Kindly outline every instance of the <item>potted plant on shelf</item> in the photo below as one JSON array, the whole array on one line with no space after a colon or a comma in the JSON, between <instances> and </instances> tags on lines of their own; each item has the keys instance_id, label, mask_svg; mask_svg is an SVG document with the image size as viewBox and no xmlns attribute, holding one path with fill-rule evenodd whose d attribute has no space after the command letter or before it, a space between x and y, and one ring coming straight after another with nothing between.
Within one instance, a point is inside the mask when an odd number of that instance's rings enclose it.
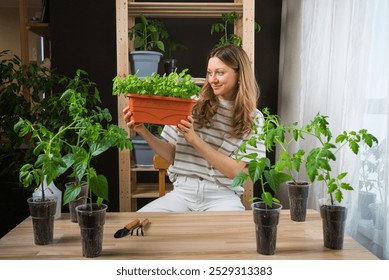
<instances>
[{"instance_id":1,"label":"potted plant on shelf","mask_svg":"<svg viewBox=\"0 0 389 280\"><path fill-rule=\"evenodd\" d=\"M352 191L353 187L344 180L348 172L339 172L334 174L331 167L331 163L336 161L336 153L347 145L354 154L358 154L361 144L366 144L369 148L378 142L377 138L364 129L357 131L344 132L335 137L335 141L333 141L333 135L329 126L328 116L317 114L309 124L301 128L301 133L307 137L312 137L317 140L318 146L313 148L307 155L305 166L308 177L313 182L316 180L323 183L327 189L328 199L325 198L320 200L320 212L323 223L323 229L324 247L332 249L342 249L343 245L345 220L347 216L347 208L341 204L344 198L343 191Z\"/></svg>"},{"instance_id":2,"label":"potted plant on shelf","mask_svg":"<svg viewBox=\"0 0 389 280\"><path fill-rule=\"evenodd\" d=\"M163 40L169 37L167 29L162 21L154 19L147 19L143 14L139 14L140 21L130 28L129 33L129 39L134 41L134 45L135 51L130 51L130 57L132 61L132 73L138 73L139 77L149 76L153 73L158 73L158 64L163 54L159 51L165 52L165 49Z\"/></svg>"},{"instance_id":3,"label":"potted plant on shelf","mask_svg":"<svg viewBox=\"0 0 389 280\"><path fill-rule=\"evenodd\" d=\"M233 26L237 23L239 18L239 14L236 12L232 12L230 13L224 13L221 17L222 23L216 23L212 24L211 29L211 35L215 33L222 33L222 36L220 37L216 47L219 47L231 44L235 45L242 46L242 38L234 33L230 32L228 27L232 25ZM255 22L254 24L254 28L256 32L260 32L260 26L259 24Z\"/></svg>"},{"instance_id":4,"label":"potted plant on shelf","mask_svg":"<svg viewBox=\"0 0 389 280\"><path fill-rule=\"evenodd\" d=\"M81 70L77 70L76 75L69 83L66 89L60 98L60 103L64 110L68 112L71 119L70 123L64 123L55 130L50 130L43 124L39 122L33 123L25 119L20 119L15 128L21 137L31 132L35 147L34 152L38 157L34 164L25 164L20 171L21 180L26 187L34 182L41 183L45 175L48 183L51 182L70 168L72 168L71 177L76 179L74 184L66 189L64 195L64 205L77 197L81 190L81 182L87 182L89 189L89 203L78 206L79 211L78 220L80 225L83 244L83 256L88 257L95 257L101 254L102 244L102 233L107 205L103 204L103 200L108 200L108 182L104 175L97 174L96 170L91 166L92 159L112 147L125 148L131 149L131 142L127 137L127 132L115 125L109 124L111 116L108 110L96 107L94 114L86 113L86 95L91 92L98 95L97 90L92 82L85 82L81 76L87 73ZM68 139L73 139L73 134L77 135L77 142L73 143ZM79 216L86 217L87 230L85 224ZM92 203L93 195L97 196L97 203ZM100 233L92 234L95 227L100 230ZM93 237L92 241L88 241L87 237ZM97 226L93 223L100 221ZM93 216L98 215L99 219ZM84 81L81 86L80 81ZM100 236L100 240L95 238ZM89 249L89 245L94 246Z\"/></svg>"},{"instance_id":5,"label":"potted plant on shelf","mask_svg":"<svg viewBox=\"0 0 389 280\"><path fill-rule=\"evenodd\" d=\"M290 180L291 176L278 169L275 165L272 165L270 159L266 157L258 158L257 153L249 154L246 153L246 145L256 146L259 141L263 141L263 133L258 136L253 136L239 147L238 152L241 155L236 159L239 160L245 158L249 159L248 168L236 176L233 181L232 187L243 185L247 180L251 180L254 183L259 182L261 189L261 198L253 197L252 201L260 200L252 204L253 214L256 231L256 240L257 252L264 255L271 255L275 254L277 234L277 226L279 221L279 217L282 206L277 198L272 195L278 192L280 184L288 180Z\"/></svg>"},{"instance_id":6,"label":"potted plant on shelf","mask_svg":"<svg viewBox=\"0 0 389 280\"><path fill-rule=\"evenodd\" d=\"M165 124L177 125L182 119L186 119L188 115L192 114L192 109L195 102L194 98L198 96L200 92L200 87L195 84L191 75L187 73L187 69L179 73L175 71L167 75L161 75L154 73L149 77L145 77L141 80L136 73L123 78L118 75L113 80L113 95L126 94L129 98L129 105L133 114L132 118L138 123L146 123L167 125Z\"/></svg>"}]
</instances>

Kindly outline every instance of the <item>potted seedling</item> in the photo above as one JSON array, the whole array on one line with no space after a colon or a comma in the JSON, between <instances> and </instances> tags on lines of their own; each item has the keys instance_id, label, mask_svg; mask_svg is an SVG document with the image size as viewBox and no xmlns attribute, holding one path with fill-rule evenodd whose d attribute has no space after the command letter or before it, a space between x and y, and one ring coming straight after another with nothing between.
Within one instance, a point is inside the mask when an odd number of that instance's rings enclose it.
<instances>
[{"instance_id":1,"label":"potted seedling","mask_svg":"<svg viewBox=\"0 0 389 280\"><path fill-rule=\"evenodd\" d=\"M360 149L360 144L366 144L369 148L378 142L377 138L364 129L358 131L342 132L334 138L329 125L328 116L317 114L308 125L302 127L301 132L305 138L312 137L317 140L317 146L310 150L307 156L305 165L307 174L311 182L317 181L323 182L326 188L329 199L325 198L320 201L320 212L323 223L323 229L324 247L332 249L343 249L344 225L347 215L347 208L341 204L344 198L343 191L352 191L353 187L349 183L345 182L345 178L348 172L334 172L331 167L336 160L336 154L345 147L349 147L354 154L358 154Z\"/></svg>"},{"instance_id":2,"label":"potted seedling","mask_svg":"<svg viewBox=\"0 0 389 280\"><path fill-rule=\"evenodd\" d=\"M279 116L271 114L268 108L263 108L264 120L264 124L262 129L261 140L264 142L267 152L273 152L277 147L278 157L275 163L275 170L284 171L290 176L291 180L282 184L277 197L281 197L281 192L286 190L289 204L281 200L281 204L286 204L290 209L290 214L293 221L301 222L305 221L307 205L307 200L311 183L307 181L299 179L300 166L301 167L305 160L304 156L306 152L302 149L298 149L295 153L291 151L291 146L297 143L299 139L302 139L301 131L296 122L289 125L283 124L280 121Z\"/></svg>"},{"instance_id":3,"label":"potted seedling","mask_svg":"<svg viewBox=\"0 0 389 280\"><path fill-rule=\"evenodd\" d=\"M158 65L165 49L163 40L169 37L167 29L162 21L154 19L147 19L142 13L139 16L140 21L129 29L129 39L134 41L134 45L135 51L130 52L130 57L132 61L132 73L138 73L139 77L149 76L153 73L158 73Z\"/></svg>"},{"instance_id":4,"label":"potted seedling","mask_svg":"<svg viewBox=\"0 0 389 280\"><path fill-rule=\"evenodd\" d=\"M233 27L238 21L240 15L236 12L232 12L230 13L226 13L222 14L221 18L222 22L212 24L211 29L211 35L215 33L221 33L222 35L219 39L218 43L217 43L216 47L219 47L231 44L236 45L241 47L242 45L242 38L236 34L230 31L229 27ZM255 22L254 25L254 30L257 32L261 31L260 30L260 26L259 24Z\"/></svg>"},{"instance_id":5,"label":"potted seedling","mask_svg":"<svg viewBox=\"0 0 389 280\"><path fill-rule=\"evenodd\" d=\"M258 154L254 153L250 154L246 154L246 146L249 145L256 147L259 142L263 141L263 135L261 134L258 136L254 136L240 146L238 150L239 155L236 160L240 160L246 158L250 160L248 164L247 170L240 173L234 178L232 185L234 187L243 185L247 180L251 180L254 183L258 182L261 188L261 198L255 197L252 198L253 203L252 205L254 221L256 228L256 238L257 252L266 255L275 255L277 232L277 226L279 221L279 217L282 206L274 195L278 192L280 184L291 179L291 176L278 169L275 165L272 165L270 159L266 157L258 158Z\"/></svg>"},{"instance_id":6,"label":"potted seedling","mask_svg":"<svg viewBox=\"0 0 389 280\"><path fill-rule=\"evenodd\" d=\"M85 115L86 93L92 92L97 93L93 83L87 83L80 87L81 75L86 74L83 70L78 70L75 77L71 80L60 98L61 105L68 111L71 120L52 131L39 121L34 123L22 118L14 127L21 137L31 132L35 147L34 152L38 157L36 163L23 166L20 172L21 181L27 186L33 183L41 183L45 175L48 183L52 181L65 172L70 168L72 169L71 177L76 178L78 182L87 182L89 189L89 203L78 206L79 210L78 220L81 230L83 245L83 256L88 257L95 257L101 254L102 244L102 233L107 205L101 202L108 199L108 182L104 175L98 174L91 164L93 158L113 147L131 149L131 142L127 137L127 132L115 125L109 124L111 116L108 110L97 107L94 113ZM81 190L81 185L75 184L65 190L64 197L64 205L78 196ZM72 140L75 133L78 141L74 143L69 142L69 134ZM93 203L93 195L97 197L96 203ZM41 200L45 200L43 192ZM87 223L82 219L86 217ZM99 230L98 234L93 232Z\"/></svg>"},{"instance_id":7,"label":"potted seedling","mask_svg":"<svg viewBox=\"0 0 389 280\"><path fill-rule=\"evenodd\" d=\"M132 118L137 123L146 123L166 125L166 124L175 125L179 124L180 120L185 119L192 113L192 108L195 102L194 98L198 96L200 92L200 87L195 84L191 75L187 73L188 68L178 73L175 71L169 74L160 75L154 73L149 77L139 78L137 74L133 74L123 78L118 75L113 80L113 95L126 94L129 98L129 106L133 114Z\"/></svg>"}]
</instances>

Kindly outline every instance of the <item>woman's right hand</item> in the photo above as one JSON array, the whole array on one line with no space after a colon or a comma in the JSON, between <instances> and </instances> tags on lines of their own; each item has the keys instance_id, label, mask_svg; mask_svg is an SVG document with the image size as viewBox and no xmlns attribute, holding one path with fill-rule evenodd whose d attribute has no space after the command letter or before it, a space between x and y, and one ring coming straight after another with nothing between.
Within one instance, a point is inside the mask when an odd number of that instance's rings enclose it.
<instances>
[{"instance_id":1,"label":"woman's right hand","mask_svg":"<svg viewBox=\"0 0 389 280\"><path fill-rule=\"evenodd\" d=\"M135 121L130 119L133 114L130 110L129 106L123 109L124 119L128 127L138 133L141 134L143 130L147 130L146 129L143 123L135 123Z\"/></svg>"}]
</instances>

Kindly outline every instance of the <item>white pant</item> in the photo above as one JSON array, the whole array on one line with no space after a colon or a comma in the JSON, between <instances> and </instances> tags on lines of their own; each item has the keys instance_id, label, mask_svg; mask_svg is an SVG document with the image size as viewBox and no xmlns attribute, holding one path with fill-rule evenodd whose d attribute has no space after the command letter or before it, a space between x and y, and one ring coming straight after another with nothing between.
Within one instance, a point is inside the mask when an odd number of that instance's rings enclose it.
<instances>
[{"instance_id":1,"label":"white pant","mask_svg":"<svg viewBox=\"0 0 389 280\"><path fill-rule=\"evenodd\" d=\"M138 212L174 212L197 211L243 211L245 209L240 199L240 194L228 188L198 177L194 177L178 176L176 181L173 183L174 189L170 192L139 209Z\"/></svg>"}]
</instances>

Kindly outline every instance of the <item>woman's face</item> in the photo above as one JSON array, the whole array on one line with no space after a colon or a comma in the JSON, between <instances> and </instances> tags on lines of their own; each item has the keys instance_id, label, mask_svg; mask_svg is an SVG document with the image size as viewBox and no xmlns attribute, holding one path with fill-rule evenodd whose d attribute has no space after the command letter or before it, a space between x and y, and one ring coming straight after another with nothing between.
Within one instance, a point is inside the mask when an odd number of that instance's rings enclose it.
<instances>
[{"instance_id":1,"label":"woman's face","mask_svg":"<svg viewBox=\"0 0 389 280\"><path fill-rule=\"evenodd\" d=\"M213 57L208 60L207 78L212 88L214 93L218 98L228 100L232 100L235 93L236 87L238 80L238 74L236 71L225 64L217 57Z\"/></svg>"}]
</instances>

